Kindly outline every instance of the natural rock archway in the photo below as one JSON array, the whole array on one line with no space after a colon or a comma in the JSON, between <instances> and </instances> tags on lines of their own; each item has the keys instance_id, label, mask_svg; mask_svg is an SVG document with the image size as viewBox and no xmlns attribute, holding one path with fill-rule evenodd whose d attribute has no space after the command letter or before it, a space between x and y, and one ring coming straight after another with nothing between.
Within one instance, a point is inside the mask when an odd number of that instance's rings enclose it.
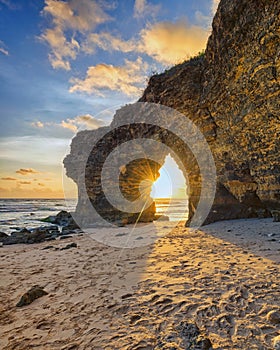
<instances>
[{"instance_id":1,"label":"natural rock archway","mask_svg":"<svg viewBox=\"0 0 280 350\"><path fill-rule=\"evenodd\" d=\"M280 62L280 1L264 0L222 0L214 18L212 34L209 38L205 54L176 66L164 73L151 77L148 85L140 101L164 105L172 108L183 114L197 125L205 137L212 151L217 171L217 189L214 204L205 223L218 220L248 217L262 217L269 216L271 211L280 208L280 131L279 102L280 86L279 82ZM130 124L115 130L115 126L126 114L126 106L117 111L111 126L92 131L81 131L72 141L71 152L64 161L68 176L76 182L79 190L79 200L77 211L82 216L89 200L108 221L126 220L133 223L140 214L130 215L118 211L108 204L104 195L100 178L102 165L108 154L113 148L125 141L139 137L155 139L169 146L179 157L188 173L190 216L194 215L201 191L201 180L199 166L189 149L173 134L164 130L148 124L134 126ZM156 178L166 155L162 153L157 163L142 158L137 162L126 164L120 177L120 188L126 198L132 200L139 196L139 191L134 189L147 177L147 171L137 172L141 168L151 169L148 177L152 180ZM152 203L141 215L142 221L149 221L153 219L155 208ZM92 151L92 146L101 136L102 140Z\"/></svg>"}]
</instances>

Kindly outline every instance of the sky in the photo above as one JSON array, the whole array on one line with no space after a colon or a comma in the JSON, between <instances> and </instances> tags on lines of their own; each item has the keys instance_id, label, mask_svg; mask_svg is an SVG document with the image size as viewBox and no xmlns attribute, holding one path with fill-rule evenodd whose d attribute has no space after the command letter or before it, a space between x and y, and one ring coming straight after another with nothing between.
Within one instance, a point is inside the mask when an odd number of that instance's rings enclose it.
<instances>
[{"instance_id":1,"label":"sky","mask_svg":"<svg viewBox=\"0 0 280 350\"><path fill-rule=\"evenodd\" d=\"M211 32L211 22L218 4L218 0L83 0L0 0L0 163L0 198L64 198L64 187L68 186L66 193L75 195L75 187L70 181L63 182L63 173L62 160L69 151L71 140L80 129L94 129L110 123L116 109L128 103L135 102L140 98L150 76L183 61L205 49L207 39ZM166 165L167 171L179 179L181 175L176 169L176 164L169 159ZM159 193L158 197L164 197L163 193Z\"/></svg>"}]
</instances>

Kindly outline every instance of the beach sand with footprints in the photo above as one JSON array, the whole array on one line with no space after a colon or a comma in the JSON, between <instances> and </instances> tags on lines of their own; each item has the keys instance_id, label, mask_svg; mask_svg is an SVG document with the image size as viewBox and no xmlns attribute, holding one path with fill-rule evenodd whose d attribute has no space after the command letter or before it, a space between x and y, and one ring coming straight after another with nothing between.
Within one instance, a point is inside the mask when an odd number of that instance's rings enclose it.
<instances>
[{"instance_id":1,"label":"beach sand with footprints","mask_svg":"<svg viewBox=\"0 0 280 350\"><path fill-rule=\"evenodd\" d=\"M128 249L117 248L99 243L89 235L76 236L68 239L31 245L4 246L0 248L0 262L1 266L0 289L1 300L0 307L0 348L4 350L17 349L57 349L61 350L108 349L134 350L147 349L259 349L277 349L275 338L280 335L279 313L280 303L280 279L279 274L280 250L280 226L271 219L251 219L220 222L203 227L198 230L191 230L180 225L151 244ZM47 293L26 306L17 307L20 297L34 285L42 286ZM64 249L70 243L77 243Z\"/></svg>"}]
</instances>

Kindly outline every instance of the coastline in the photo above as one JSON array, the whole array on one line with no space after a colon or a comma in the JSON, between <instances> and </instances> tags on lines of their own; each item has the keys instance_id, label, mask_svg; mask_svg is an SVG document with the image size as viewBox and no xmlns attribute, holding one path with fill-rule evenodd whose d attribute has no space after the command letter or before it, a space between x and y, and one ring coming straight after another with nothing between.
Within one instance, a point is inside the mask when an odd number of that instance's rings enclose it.
<instances>
[{"instance_id":1,"label":"coastline","mask_svg":"<svg viewBox=\"0 0 280 350\"><path fill-rule=\"evenodd\" d=\"M279 223L273 223L271 219L249 219L218 222L193 231L182 226L177 227L164 237L159 238L154 244L130 249L115 248L98 243L88 235L74 236L66 240L27 245L4 246L0 248L1 276L0 280L1 302L0 322L2 335L0 341L1 350L35 348L47 349L161 349L176 343L178 350L183 341L182 334L176 327L183 322L196 325L211 342L213 349L270 349L274 338L280 333L279 324L273 324L266 318L269 312L279 308ZM22 308L15 307L22 294L35 285L44 286L47 295ZM77 244L77 248L62 251L55 248L62 248L72 242ZM54 248L43 249L50 245Z\"/></svg>"}]
</instances>

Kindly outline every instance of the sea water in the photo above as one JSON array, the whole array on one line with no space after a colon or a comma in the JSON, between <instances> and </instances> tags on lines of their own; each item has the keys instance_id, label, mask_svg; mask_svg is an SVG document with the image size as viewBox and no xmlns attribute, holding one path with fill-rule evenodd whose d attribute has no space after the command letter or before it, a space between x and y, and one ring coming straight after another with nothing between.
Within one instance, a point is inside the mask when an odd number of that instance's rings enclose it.
<instances>
[{"instance_id":1,"label":"sea water","mask_svg":"<svg viewBox=\"0 0 280 350\"><path fill-rule=\"evenodd\" d=\"M0 231L7 233L10 233L16 230L25 227L28 229L35 228L44 225L48 224L41 221L41 220L49 216L55 216L60 210L74 211L78 200L74 199L18 199L0 199ZM184 199L162 199L155 199L156 206L158 214L163 214L169 217L169 221L179 221L188 219L186 210L187 206L187 201Z\"/></svg>"}]
</instances>

